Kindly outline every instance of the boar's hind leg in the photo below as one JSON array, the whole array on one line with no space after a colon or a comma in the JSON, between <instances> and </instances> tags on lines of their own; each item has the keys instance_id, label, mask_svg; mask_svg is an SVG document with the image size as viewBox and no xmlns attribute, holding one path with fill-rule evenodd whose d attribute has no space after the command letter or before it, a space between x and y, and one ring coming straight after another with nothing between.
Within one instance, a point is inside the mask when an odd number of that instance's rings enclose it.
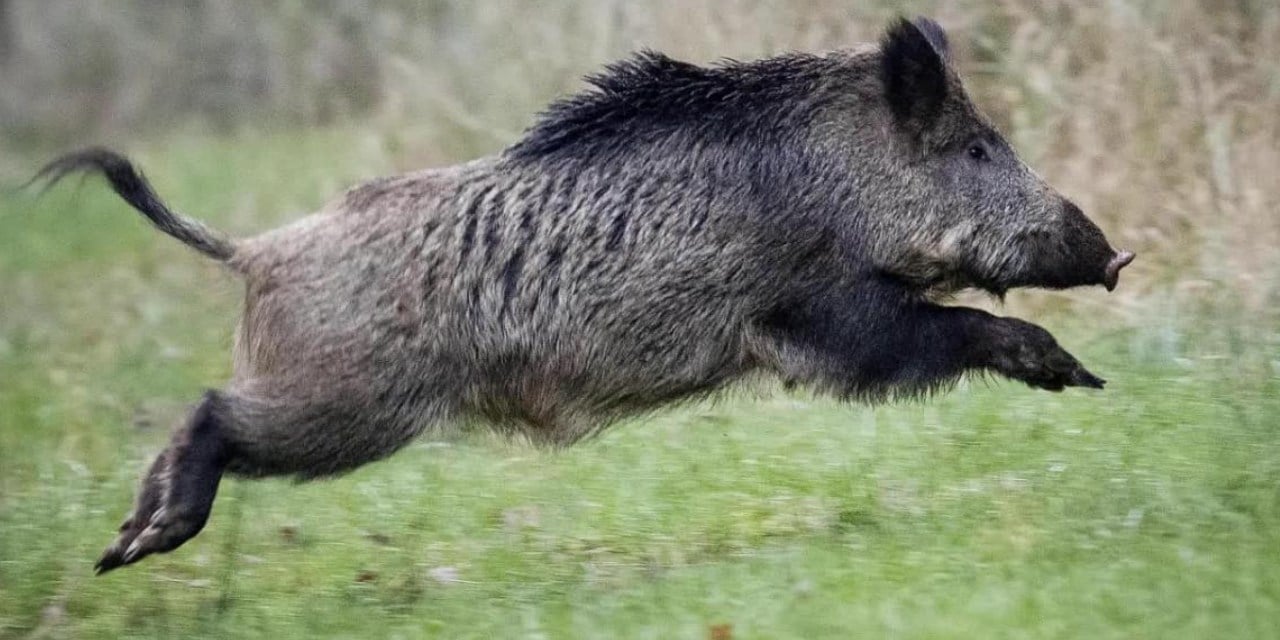
<instances>
[{"instance_id":1,"label":"boar's hind leg","mask_svg":"<svg viewBox=\"0 0 1280 640\"><path fill-rule=\"evenodd\" d=\"M151 467L143 481L134 510L96 566L99 573L135 562L151 554L171 551L199 533L206 523L223 472L254 477L291 474L303 479L336 474L386 456L400 448L444 413L443 404L427 401L428 394L420 386L371 395L367 392L332 393L328 400L303 400L266 398L239 391L210 392ZM393 397L396 402L380 402Z\"/></svg>"},{"instance_id":2,"label":"boar's hind leg","mask_svg":"<svg viewBox=\"0 0 1280 640\"><path fill-rule=\"evenodd\" d=\"M225 414L222 398L215 392L208 392L183 427L175 433L169 445L156 459L142 482L134 510L121 526L117 538L105 551L95 566L97 573L103 573L137 561L151 554L173 550L198 533L205 525L227 460L228 448L222 426Z\"/></svg>"},{"instance_id":3,"label":"boar's hind leg","mask_svg":"<svg viewBox=\"0 0 1280 640\"><path fill-rule=\"evenodd\" d=\"M440 423L446 412L440 393L431 393L430 385L407 384L380 389L329 389L324 398L311 397L304 400L266 397L250 392L232 392L227 436L231 451L226 468L229 473L249 477L291 475L303 480L340 474L394 453L422 432L424 428Z\"/></svg>"}]
</instances>

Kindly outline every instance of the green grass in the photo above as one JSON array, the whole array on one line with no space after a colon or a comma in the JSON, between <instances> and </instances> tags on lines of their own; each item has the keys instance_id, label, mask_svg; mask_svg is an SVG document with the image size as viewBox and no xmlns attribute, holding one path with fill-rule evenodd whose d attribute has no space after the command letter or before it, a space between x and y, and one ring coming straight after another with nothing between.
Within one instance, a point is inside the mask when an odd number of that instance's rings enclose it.
<instances>
[{"instance_id":1,"label":"green grass","mask_svg":"<svg viewBox=\"0 0 1280 640\"><path fill-rule=\"evenodd\" d=\"M955 637L1078 638L1265 637L1280 629L1280 352L1266 329L1234 334L1217 319L1151 323L1147 331L1039 317L1096 371L1113 381L1105 393L1046 394L1003 382L975 382L926 402L868 409L780 394L686 407L620 426L600 439L557 454L481 436L447 444L424 443L335 481L298 485L282 481L226 482L206 531L179 551L103 577L92 576L92 563L129 507L136 478L192 400L225 377L240 289L216 268L150 229L97 183L77 191L67 186L38 201L13 198L0 203L0 637L457 637L706 638L714 625L731 625L733 638ZM309 210L348 183L389 166L375 142L336 133L302 137L180 142L138 155L162 193L180 209L241 234Z\"/></svg>"}]
</instances>

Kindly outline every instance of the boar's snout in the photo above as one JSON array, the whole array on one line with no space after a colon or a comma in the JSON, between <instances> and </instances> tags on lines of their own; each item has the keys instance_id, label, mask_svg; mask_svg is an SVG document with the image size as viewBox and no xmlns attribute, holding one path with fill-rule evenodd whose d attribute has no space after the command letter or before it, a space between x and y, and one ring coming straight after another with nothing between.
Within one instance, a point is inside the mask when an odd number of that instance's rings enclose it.
<instances>
[{"instance_id":1,"label":"boar's snout","mask_svg":"<svg viewBox=\"0 0 1280 640\"><path fill-rule=\"evenodd\" d=\"M1095 224L1073 203L1064 199L1063 204L1061 230L1049 244L1032 249L1032 275L1025 284L1055 288L1066 288L1085 285L1103 285L1109 291L1114 290L1118 282L1119 272L1134 260L1135 254L1129 251L1118 251L1113 248L1099 227Z\"/></svg>"},{"instance_id":2,"label":"boar's snout","mask_svg":"<svg viewBox=\"0 0 1280 640\"><path fill-rule=\"evenodd\" d=\"M1085 284L1101 284L1110 292L1117 286L1120 270L1134 261L1135 253L1128 251L1117 251L1113 249L1103 233L1074 203L1066 200L1064 212L1068 229L1068 236L1081 262L1080 266L1090 273L1083 278Z\"/></svg>"},{"instance_id":3,"label":"boar's snout","mask_svg":"<svg viewBox=\"0 0 1280 640\"><path fill-rule=\"evenodd\" d=\"M1117 285L1120 270L1132 262L1136 256L1133 252L1125 250L1114 255L1108 263L1105 272L1105 278L1104 285L1108 291L1113 291Z\"/></svg>"}]
</instances>

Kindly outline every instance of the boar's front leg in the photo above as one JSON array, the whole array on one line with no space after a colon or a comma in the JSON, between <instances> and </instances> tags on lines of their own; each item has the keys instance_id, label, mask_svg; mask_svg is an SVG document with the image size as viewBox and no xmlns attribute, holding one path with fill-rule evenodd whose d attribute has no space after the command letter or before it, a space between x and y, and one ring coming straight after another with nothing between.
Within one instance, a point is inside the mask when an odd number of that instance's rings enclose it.
<instances>
[{"instance_id":1,"label":"boar's front leg","mask_svg":"<svg viewBox=\"0 0 1280 640\"><path fill-rule=\"evenodd\" d=\"M977 309L936 305L884 288L847 296L831 296L787 307L769 316L760 328L772 339L771 359L784 379L852 398L876 398L924 393L943 387L968 371L993 371L1035 387L1055 391L1071 386L1102 388L1104 381L1087 371L1078 360L1061 348L1047 330L1014 318L998 317Z\"/></svg>"},{"instance_id":2,"label":"boar's front leg","mask_svg":"<svg viewBox=\"0 0 1280 640\"><path fill-rule=\"evenodd\" d=\"M972 320L976 325L972 357L977 364L1011 378L1022 381L1033 387L1057 392L1070 386L1100 389L1104 387L1105 381L1086 370L1076 358L1060 347L1048 331L1034 324L1013 318L992 316L976 310L966 310L981 315Z\"/></svg>"}]
</instances>

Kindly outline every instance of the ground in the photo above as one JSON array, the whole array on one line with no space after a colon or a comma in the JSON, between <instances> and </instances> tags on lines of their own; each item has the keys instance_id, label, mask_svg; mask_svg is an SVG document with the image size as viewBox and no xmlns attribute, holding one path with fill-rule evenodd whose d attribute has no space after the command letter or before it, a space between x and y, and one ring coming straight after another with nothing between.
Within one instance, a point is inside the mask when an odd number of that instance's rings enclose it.
<instances>
[{"instance_id":1,"label":"ground","mask_svg":"<svg viewBox=\"0 0 1280 640\"><path fill-rule=\"evenodd\" d=\"M937 399L883 407L845 405L779 392L688 406L630 422L589 443L558 453L484 436L416 444L391 459L335 480L299 485L284 481L224 482L208 529L182 549L100 578L91 566L128 509L137 478L191 402L224 379L240 292L233 277L152 230L97 182L76 190L70 183L40 200L0 199L0 637L323 637L844 638L1265 637L1280 629L1280 353L1267 331L1219 331L1213 319L1156 317L1136 324L1065 313L1037 317L1094 371L1112 381L1105 392L1044 393L1003 381L972 381ZM177 209L244 233L297 216L358 179L388 170L376 140L322 132L295 139L254 138L213 144L197 137L139 150L142 163Z\"/></svg>"}]
</instances>

